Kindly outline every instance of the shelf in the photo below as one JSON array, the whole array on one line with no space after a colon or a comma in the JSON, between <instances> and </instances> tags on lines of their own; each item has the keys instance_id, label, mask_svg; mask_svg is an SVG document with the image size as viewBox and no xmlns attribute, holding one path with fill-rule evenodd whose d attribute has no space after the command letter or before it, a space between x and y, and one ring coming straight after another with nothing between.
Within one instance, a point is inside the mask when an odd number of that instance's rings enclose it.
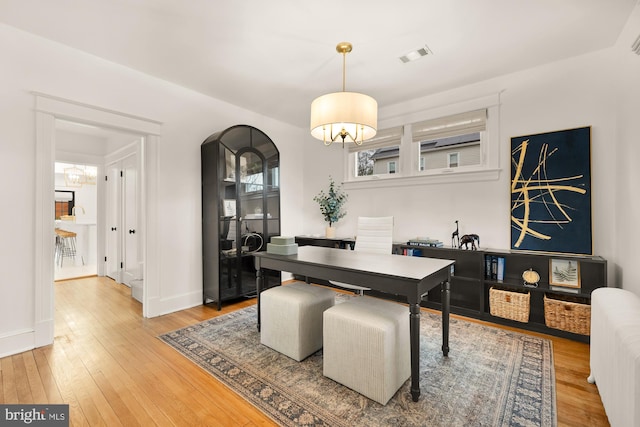
<instances>
[{"instance_id":1,"label":"shelf","mask_svg":"<svg viewBox=\"0 0 640 427\"><path fill-rule=\"evenodd\" d=\"M437 248L395 243L394 253L403 254L406 248L421 249L421 256L454 260L454 274L451 281L451 312L481 319L487 321L497 323L585 342L590 341L587 336L550 328L545 325L544 297L546 293L571 297L577 297L588 302L592 291L597 288L607 286L607 261L599 256L586 256L555 254L544 254L521 251L498 250L482 248L475 250L468 250L446 247ZM492 286L508 290L529 292L531 294L529 320L526 324L490 315L489 298L489 290ZM579 262L581 288L577 288L550 287L549 282L550 259L567 259ZM499 281L485 277L486 257L504 257L504 280ZM529 287L523 285L522 272L532 268L541 276L537 287ZM424 307L441 309L439 292L429 294L423 302Z\"/></svg>"},{"instance_id":2,"label":"shelf","mask_svg":"<svg viewBox=\"0 0 640 427\"><path fill-rule=\"evenodd\" d=\"M265 219L270 221L273 220L279 220L279 217L266 217L268 218L260 217L251 217L247 218L246 216L242 218L241 217L240 221L261 221Z\"/></svg>"},{"instance_id":3,"label":"shelf","mask_svg":"<svg viewBox=\"0 0 640 427\"><path fill-rule=\"evenodd\" d=\"M576 291L571 291L569 287L565 289L553 287L552 289L547 283L539 283L537 287L527 286L519 283L508 281L497 281L488 279L484 279L485 285L512 288L518 290L525 290L535 292L550 293L581 297L586 298L590 298L590 293L585 293L580 289Z\"/></svg>"}]
</instances>

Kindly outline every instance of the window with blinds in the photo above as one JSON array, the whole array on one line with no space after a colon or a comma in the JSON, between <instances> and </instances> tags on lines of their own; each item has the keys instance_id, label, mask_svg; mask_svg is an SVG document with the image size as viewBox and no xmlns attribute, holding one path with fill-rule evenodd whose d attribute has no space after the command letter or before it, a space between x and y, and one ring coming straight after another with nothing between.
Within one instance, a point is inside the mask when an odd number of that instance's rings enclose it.
<instances>
[{"instance_id":1,"label":"window with blinds","mask_svg":"<svg viewBox=\"0 0 640 427\"><path fill-rule=\"evenodd\" d=\"M345 160L345 171L348 177L346 182L353 183L354 187L370 188L399 185L419 180L425 183L460 182L497 179L500 173L499 160L499 94L497 94L440 107L411 114L418 119L421 114L425 119L378 130L376 136L360 145L350 145Z\"/></svg>"},{"instance_id":2,"label":"window with blinds","mask_svg":"<svg viewBox=\"0 0 640 427\"><path fill-rule=\"evenodd\" d=\"M473 111L435 119L427 120L412 124L412 138L414 142L418 142L436 140L468 134L472 134L485 131L486 129L487 113L486 109Z\"/></svg>"},{"instance_id":3,"label":"window with blinds","mask_svg":"<svg viewBox=\"0 0 640 427\"><path fill-rule=\"evenodd\" d=\"M397 166L400 154L400 145L404 127L400 127L378 130L375 137L366 141L360 146L354 144L349 146L349 151L353 156L355 163L355 177L392 174L397 173Z\"/></svg>"},{"instance_id":4,"label":"window with blinds","mask_svg":"<svg viewBox=\"0 0 640 427\"><path fill-rule=\"evenodd\" d=\"M482 134L486 129L486 122L487 114L485 109L419 122L412 124L412 140L418 147L420 159L419 171L432 171L440 169L451 169L466 166L476 166L481 164L481 148Z\"/></svg>"}]
</instances>

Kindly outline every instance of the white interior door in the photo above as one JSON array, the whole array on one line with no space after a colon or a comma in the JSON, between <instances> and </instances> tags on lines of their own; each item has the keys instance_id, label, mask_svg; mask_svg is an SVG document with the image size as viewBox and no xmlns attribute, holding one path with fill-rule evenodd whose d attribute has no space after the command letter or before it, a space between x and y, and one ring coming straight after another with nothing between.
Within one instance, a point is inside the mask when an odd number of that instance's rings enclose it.
<instances>
[{"instance_id":1,"label":"white interior door","mask_svg":"<svg viewBox=\"0 0 640 427\"><path fill-rule=\"evenodd\" d=\"M123 217L124 221L123 236L123 282L130 286L136 285L140 280L139 266L140 262L138 240L139 242L140 231L138 228L138 190L137 167L137 156L133 155L123 159L122 165L123 177Z\"/></svg>"},{"instance_id":2,"label":"white interior door","mask_svg":"<svg viewBox=\"0 0 640 427\"><path fill-rule=\"evenodd\" d=\"M121 168L119 162L115 162L107 165L106 172L106 193L107 197L106 210L106 228L105 232L106 238L106 250L105 269L106 275L119 283L121 282L121 254L121 214L122 208L121 197Z\"/></svg>"}]
</instances>

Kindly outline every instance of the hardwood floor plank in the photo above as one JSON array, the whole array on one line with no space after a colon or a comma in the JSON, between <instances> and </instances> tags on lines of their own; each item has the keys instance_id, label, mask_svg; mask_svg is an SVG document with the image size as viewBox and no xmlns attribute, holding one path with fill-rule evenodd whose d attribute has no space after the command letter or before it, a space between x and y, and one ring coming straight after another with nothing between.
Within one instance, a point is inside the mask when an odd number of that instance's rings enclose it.
<instances>
[{"instance_id":1,"label":"hardwood floor plank","mask_svg":"<svg viewBox=\"0 0 640 427\"><path fill-rule=\"evenodd\" d=\"M14 404L19 403L18 395L16 388L16 379L14 374L13 361L12 356L11 356L0 359L0 368L2 372L2 381L3 399L2 403L9 404Z\"/></svg>"},{"instance_id":2,"label":"hardwood floor plank","mask_svg":"<svg viewBox=\"0 0 640 427\"><path fill-rule=\"evenodd\" d=\"M89 425L87 420L75 395L75 385L69 377L68 372L74 369L66 363L64 359L64 355L61 348L61 339L51 346L52 350L47 356L47 360L54 377L63 402L69 405L70 422L74 425Z\"/></svg>"},{"instance_id":3,"label":"hardwood floor plank","mask_svg":"<svg viewBox=\"0 0 640 427\"><path fill-rule=\"evenodd\" d=\"M41 402L59 404L63 404L64 402L58 388L54 377L47 360L45 352L50 351L51 346L46 346L34 350L33 352L34 358L45 394L45 400Z\"/></svg>"},{"instance_id":4,"label":"hardwood floor plank","mask_svg":"<svg viewBox=\"0 0 640 427\"><path fill-rule=\"evenodd\" d=\"M0 403L66 403L70 405L71 425L178 426L209 425L240 426L276 426L273 421L202 369L159 340L158 335L255 304L255 299L247 299L225 305L219 312L213 304L195 307L175 313L150 319L142 318L142 305L131 297L129 288L106 278L94 277L80 280L56 282L55 344L28 352L0 359ZM464 319L487 325L543 337L552 340L556 381L558 426L609 426L596 386L586 382L589 371L589 348L587 344L470 319Z\"/></svg>"},{"instance_id":5,"label":"hardwood floor plank","mask_svg":"<svg viewBox=\"0 0 640 427\"><path fill-rule=\"evenodd\" d=\"M37 364L35 360L35 352L25 352L21 354L24 365L28 383L32 398L32 401L36 403L42 402L46 402L47 398L40 374L39 375Z\"/></svg>"},{"instance_id":6,"label":"hardwood floor plank","mask_svg":"<svg viewBox=\"0 0 640 427\"><path fill-rule=\"evenodd\" d=\"M18 354L13 356L12 357L15 380L17 397L20 403L25 402L32 402L34 401L28 381L24 381L27 379L27 374L23 356L22 354Z\"/></svg>"}]
</instances>

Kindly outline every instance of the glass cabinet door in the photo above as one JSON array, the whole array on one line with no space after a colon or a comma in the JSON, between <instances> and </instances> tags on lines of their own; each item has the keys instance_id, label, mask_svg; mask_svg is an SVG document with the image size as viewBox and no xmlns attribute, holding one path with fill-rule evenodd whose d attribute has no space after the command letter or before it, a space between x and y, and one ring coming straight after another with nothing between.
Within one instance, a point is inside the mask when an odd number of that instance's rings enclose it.
<instances>
[{"instance_id":1,"label":"glass cabinet door","mask_svg":"<svg viewBox=\"0 0 640 427\"><path fill-rule=\"evenodd\" d=\"M256 153L248 151L238 156L237 163L240 175L239 184L240 204L241 218L246 221L244 229L255 232L261 233L265 230L255 228L258 227L265 213L263 212L264 174L262 158Z\"/></svg>"},{"instance_id":2,"label":"glass cabinet door","mask_svg":"<svg viewBox=\"0 0 640 427\"><path fill-rule=\"evenodd\" d=\"M205 140L201 146L202 170L203 248L203 302L216 301L220 310L222 301L254 296L256 289L254 253L265 250L271 237L280 233L279 152L271 139L258 129L245 125L237 125L214 134ZM280 274L267 273L275 281L280 281Z\"/></svg>"}]
</instances>

